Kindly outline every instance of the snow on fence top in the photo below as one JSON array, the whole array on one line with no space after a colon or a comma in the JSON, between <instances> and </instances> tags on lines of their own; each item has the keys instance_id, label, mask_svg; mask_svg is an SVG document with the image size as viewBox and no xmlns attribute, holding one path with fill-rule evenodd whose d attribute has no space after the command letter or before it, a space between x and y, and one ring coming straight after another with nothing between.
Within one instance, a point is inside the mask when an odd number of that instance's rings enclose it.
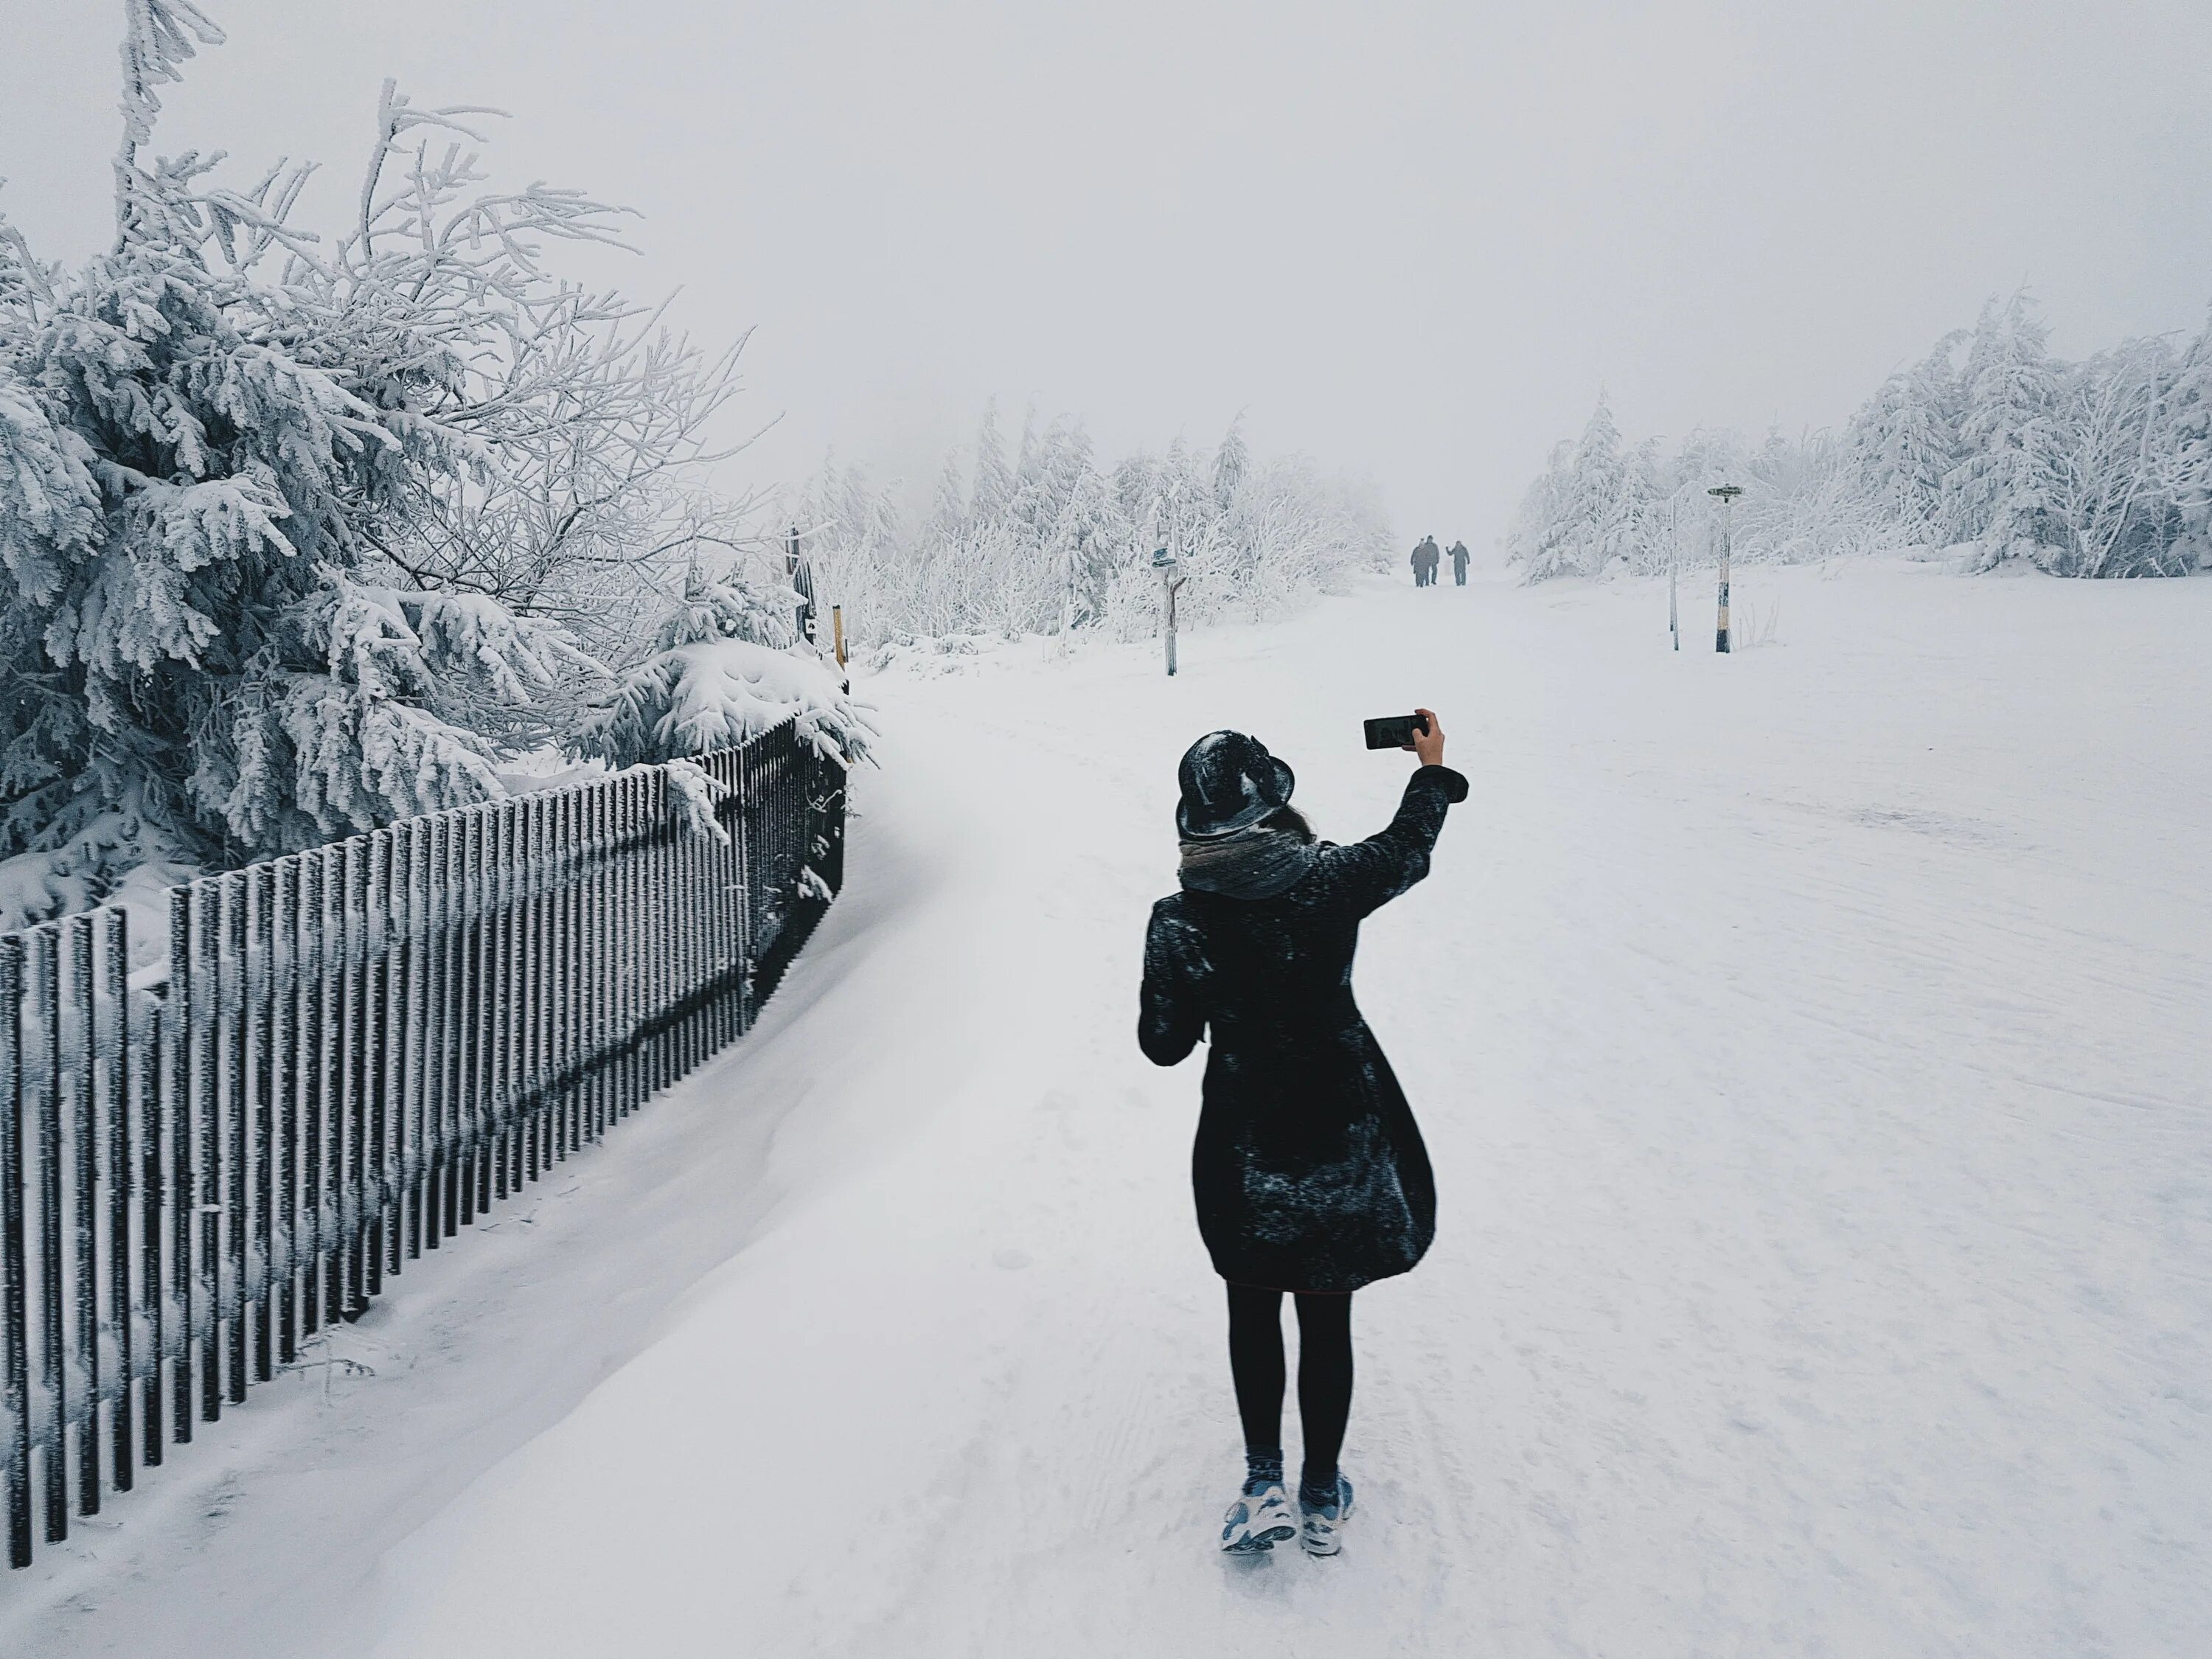
<instances>
[{"instance_id":1,"label":"snow on fence top","mask_svg":"<svg viewBox=\"0 0 2212 1659\"><path fill-rule=\"evenodd\" d=\"M34 1518L49 1544L194 1431L380 1291L383 1279L571 1153L744 1030L842 881L844 766L794 719L730 749L400 822L364 836L167 889L164 906L110 907L0 936L0 1452L11 1565L30 1562ZM133 973L130 936L158 916L161 959Z\"/></svg>"}]
</instances>

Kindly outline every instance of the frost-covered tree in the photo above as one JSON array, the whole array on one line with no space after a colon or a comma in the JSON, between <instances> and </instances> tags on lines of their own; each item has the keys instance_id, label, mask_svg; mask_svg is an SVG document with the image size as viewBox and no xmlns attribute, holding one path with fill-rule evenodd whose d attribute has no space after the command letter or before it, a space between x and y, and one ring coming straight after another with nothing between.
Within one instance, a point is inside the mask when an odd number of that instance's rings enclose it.
<instances>
[{"instance_id":1,"label":"frost-covered tree","mask_svg":"<svg viewBox=\"0 0 2212 1659\"><path fill-rule=\"evenodd\" d=\"M2167 404L2171 452L2159 458L2166 489L2172 498L2191 559L2198 565L2212 560L2212 322L2192 341L2177 363Z\"/></svg>"},{"instance_id":2,"label":"frost-covered tree","mask_svg":"<svg viewBox=\"0 0 2212 1659\"><path fill-rule=\"evenodd\" d=\"M926 533L941 537L957 537L966 521L965 489L957 455L948 455L939 477L933 503L923 526Z\"/></svg>"},{"instance_id":3,"label":"frost-covered tree","mask_svg":"<svg viewBox=\"0 0 2212 1659\"><path fill-rule=\"evenodd\" d=\"M749 580L732 568L716 574L694 574L680 600L666 611L652 635L652 651L662 652L705 640L736 639L774 650L789 649L798 643L797 615L800 596L791 587Z\"/></svg>"},{"instance_id":4,"label":"frost-covered tree","mask_svg":"<svg viewBox=\"0 0 2212 1659\"><path fill-rule=\"evenodd\" d=\"M702 583L661 621L652 653L626 672L569 741L574 753L617 767L675 760L729 747L794 718L804 738L846 763L866 758L875 731L863 706L853 701L833 671L809 652L791 652L784 599L726 574Z\"/></svg>"},{"instance_id":5,"label":"frost-covered tree","mask_svg":"<svg viewBox=\"0 0 2212 1659\"><path fill-rule=\"evenodd\" d=\"M1102 469L1082 422L1066 416L1029 422L1016 467L1007 469L991 408L975 441L973 483L949 460L929 511L910 528L890 492L864 489L858 473L830 466L792 497L795 521L819 527L808 537L809 556L826 599L844 605L848 638L867 643L983 632L1002 635L1100 629L1127 638L1151 632L1158 623L1158 584L1149 561L1153 547L1171 546L1188 576L1181 615L1193 624L1228 613L1273 614L1388 556L1388 528L1373 494L1330 477L1304 459L1255 460L1239 424L1212 449L1177 438L1160 454L1139 451Z\"/></svg>"},{"instance_id":6,"label":"frost-covered tree","mask_svg":"<svg viewBox=\"0 0 2212 1659\"><path fill-rule=\"evenodd\" d=\"M1528 486L1504 540L1508 561L1522 568L1526 580L1534 581L1576 573L1571 552L1563 538L1565 483L1573 465L1574 447L1571 440L1559 440L1550 449L1545 468Z\"/></svg>"},{"instance_id":7,"label":"frost-covered tree","mask_svg":"<svg viewBox=\"0 0 2212 1659\"><path fill-rule=\"evenodd\" d=\"M502 741L544 736L547 715L600 672L551 618L520 615L439 565L438 532L456 502L492 501L526 465L527 442L606 362L570 348L622 312L618 302L580 297L547 274L538 251L548 240L609 240L612 212L574 191L483 190L472 156L446 141L475 110L417 110L388 90L357 222L324 241L292 222L306 168L274 168L243 191L216 184L208 156L147 159L162 87L220 33L186 0L130 0L113 246L76 270L40 264L13 234L0 241L0 854L70 869L88 897L144 858L210 866L278 852L498 792L491 763Z\"/></svg>"},{"instance_id":8,"label":"frost-covered tree","mask_svg":"<svg viewBox=\"0 0 2212 1659\"><path fill-rule=\"evenodd\" d=\"M2038 545L2039 562L2059 574L2092 576L2184 574L2195 556L2171 465L2160 464L2183 447L2175 428L2178 382L2174 352L2163 339L2136 339L2074 366L2060 380L2054 413L2059 440L2050 507L2056 534Z\"/></svg>"},{"instance_id":9,"label":"frost-covered tree","mask_svg":"<svg viewBox=\"0 0 2212 1659\"><path fill-rule=\"evenodd\" d=\"M1848 436L1855 474L1874 511L1892 519L1903 534L1920 542L1939 539L1944 477L1959 461L1959 390L1954 362L1963 334L1953 333L1911 369L1893 374L1854 418Z\"/></svg>"},{"instance_id":10,"label":"frost-covered tree","mask_svg":"<svg viewBox=\"0 0 2212 1659\"><path fill-rule=\"evenodd\" d=\"M1602 393L1577 442L1554 450L1551 465L1527 501L1508 542L1509 556L1522 565L1530 581L1568 574L1602 575L1610 562L1632 556L1646 505L1638 472L1627 465L1620 433L1607 399Z\"/></svg>"},{"instance_id":11,"label":"frost-covered tree","mask_svg":"<svg viewBox=\"0 0 2212 1659\"><path fill-rule=\"evenodd\" d=\"M1234 420L1216 450L1212 465L1212 490L1216 508L1224 514L1232 511L1239 491L1252 467L1249 447L1244 435L1242 413Z\"/></svg>"},{"instance_id":12,"label":"frost-covered tree","mask_svg":"<svg viewBox=\"0 0 2212 1659\"><path fill-rule=\"evenodd\" d=\"M1975 543L1979 563L1984 569L2015 554L2045 562L2063 541L2057 511L2062 443L2058 424L2059 371L2047 350L2047 330L2025 294L2016 294L2001 307L1995 301L1985 306L1962 369L1960 459L1944 476L1939 506L1940 518L1953 541Z\"/></svg>"},{"instance_id":13,"label":"frost-covered tree","mask_svg":"<svg viewBox=\"0 0 2212 1659\"><path fill-rule=\"evenodd\" d=\"M2020 295L1986 305L1976 330L1948 334L1920 362L1888 377L1839 433L1771 434L1753 447L1722 430L1696 429L1671 448L1646 442L1624 453L1609 419L1553 450L1545 471L1530 484L1506 540L1509 555L1534 580L1612 567L1646 572L1711 555L1711 486L1733 481L1747 490L1734 509L1735 554L1745 562L1817 560L1886 550L1925 555L1941 548L1962 568L1984 569L2015 556L2061 576L2112 577L2184 574L2212 561L2212 330L2178 349L2166 339L2133 339L2075 364L2054 359L2032 301Z\"/></svg>"},{"instance_id":14,"label":"frost-covered tree","mask_svg":"<svg viewBox=\"0 0 2212 1659\"><path fill-rule=\"evenodd\" d=\"M976 441L975 470L966 517L972 525L988 527L996 526L1005 515L1013 494L1013 480L998 427L996 401L988 402Z\"/></svg>"}]
</instances>

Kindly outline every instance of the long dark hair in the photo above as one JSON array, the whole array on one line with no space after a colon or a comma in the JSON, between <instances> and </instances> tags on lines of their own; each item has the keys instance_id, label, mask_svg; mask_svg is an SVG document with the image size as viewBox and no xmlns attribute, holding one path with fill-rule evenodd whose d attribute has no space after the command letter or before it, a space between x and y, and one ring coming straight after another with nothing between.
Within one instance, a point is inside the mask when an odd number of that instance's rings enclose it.
<instances>
[{"instance_id":1,"label":"long dark hair","mask_svg":"<svg viewBox=\"0 0 2212 1659\"><path fill-rule=\"evenodd\" d=\"M1307 818L1295 806L1285 805L1276 809L1260 822L1262 828L1292 834L1304 842L1311 843L1316 840L1316 834Z\"/></svg>"}]
</instances>

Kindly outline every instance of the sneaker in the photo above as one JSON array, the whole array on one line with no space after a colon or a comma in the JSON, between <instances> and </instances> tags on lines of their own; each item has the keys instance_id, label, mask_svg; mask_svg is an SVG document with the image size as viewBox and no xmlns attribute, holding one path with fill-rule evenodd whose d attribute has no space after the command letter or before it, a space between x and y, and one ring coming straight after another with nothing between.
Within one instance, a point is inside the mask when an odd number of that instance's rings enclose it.
<instances>
[{"instance_id":1,"label":"sneaker","mask_svg":"<svg viewBox=\"0 0 2212 1659\"><path fill-rule=\"evenodd\" d=\"M1277 1542L1286 1540L1297 1534L1298 1526L1284 1486L1270 1485L1255 1492L1242 1493L1227 1511L1221 1535L1221 1550L1233 1553L1255 1553L1270 1551Z\"/></svg>"},{"instance_id":2,"label":"sneaker","mask_svg":"<svg viewBox=\"0 0 2212 1659\"><path fill-rule=\"evenodd\" d=\"M1340 1529L1353 1510L1353 1492L1351 1481L1339 1474L1337 1503L1317 1506L1309 1504L1302 1495L1299 1503L1303 1522L1298 1537L1302 1547L1310 1555L1330 1556L1341 1551Z\"/></svg>"}]
</instances>

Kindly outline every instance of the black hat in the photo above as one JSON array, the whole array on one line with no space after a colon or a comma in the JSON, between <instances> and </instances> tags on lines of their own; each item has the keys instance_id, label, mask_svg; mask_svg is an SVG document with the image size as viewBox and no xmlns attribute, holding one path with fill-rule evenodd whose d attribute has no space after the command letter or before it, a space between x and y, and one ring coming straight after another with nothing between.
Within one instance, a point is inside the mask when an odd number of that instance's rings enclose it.
<instances>
[{"instance_id":1,"label":"black hat","mask_svg":"<svg viewBox=\"0 0 2212 1659\"><path fill-rule=\"evenodd\" d=\"M1185 752L1177 772L1182 797L1176 816L1179 832L1185 839L1203 839L1228 834L1252 824L1288 803L1296 782L1291 769L1255 738L1236 731L1222 730L1203 736Z\"/></svg>"}]
</instances>

